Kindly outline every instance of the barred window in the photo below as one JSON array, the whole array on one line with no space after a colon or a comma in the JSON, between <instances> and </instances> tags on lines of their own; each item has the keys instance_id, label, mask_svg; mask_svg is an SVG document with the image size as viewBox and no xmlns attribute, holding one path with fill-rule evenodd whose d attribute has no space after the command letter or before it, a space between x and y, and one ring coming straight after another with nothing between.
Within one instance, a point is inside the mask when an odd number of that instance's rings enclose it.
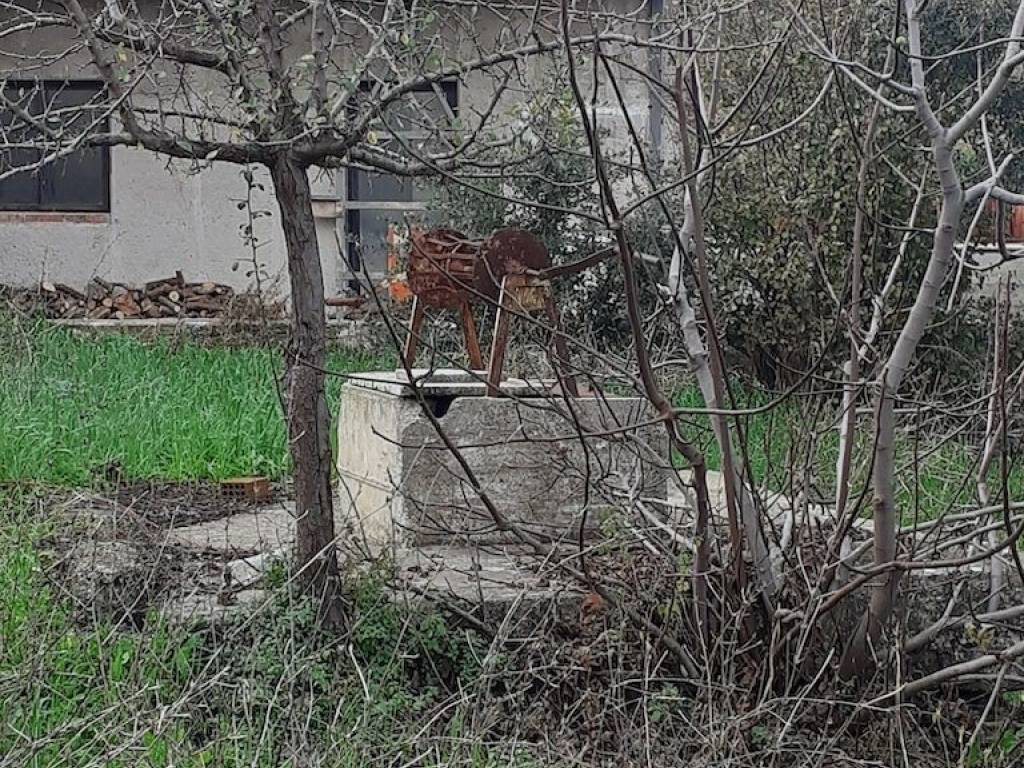
<instances>
[{"instance_id":1,"label":"barred window","mask_svg":"<svg viewBox=\"0 0 1024 768\"><path fill-rule=\"evenodd\" d=\"M345 225L349 265L356 273L365 270L372 275L382 274L386 268L388 232L408 214L425 215L428 199L426 192L416 180L390 174L350 168L347 174L347 185L345 205ZM451 80L440 83L425 85L410 93L408 99L395 104L386 113L380 129L379 143L383 148L400 137L401 141L422 150L427 149L453 125L458 109L457 84ZM370 98L368 85L356 96L353 110L358 112L361 101Z\"/></svg>"}]
</instances>

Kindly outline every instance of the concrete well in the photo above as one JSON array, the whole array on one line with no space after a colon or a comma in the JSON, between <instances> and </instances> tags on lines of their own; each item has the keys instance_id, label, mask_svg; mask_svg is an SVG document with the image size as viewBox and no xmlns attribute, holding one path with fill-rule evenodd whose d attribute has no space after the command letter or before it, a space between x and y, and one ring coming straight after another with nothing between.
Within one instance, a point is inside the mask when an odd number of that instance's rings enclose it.
<instances>
[{"instance_id":1,"label":"concrete well","mask_svg":"<svg viewBox=\"0 0 1024 768\"><path fill-rule=\"evenodd\" d=\"M628 397L550 398L550 383L516 380L502 382L502 398L487 397L484 380L459 371L437 371L417 383L419 398L403 372L366 373L349 380L342 389L338 417L339 532L348 531L373 550L394 546L400 549L437 544L498 543L514 540L494 523L466 471L442 441L420 402L427 405L465 460L477 483L505 516L533 532L557 539L593 533L608 507L624 494L665 498L668 454L663 430L650 424L652 412L645 400ZM580 440L580 429L592 436Z\"/></svg>"}]
</instances>

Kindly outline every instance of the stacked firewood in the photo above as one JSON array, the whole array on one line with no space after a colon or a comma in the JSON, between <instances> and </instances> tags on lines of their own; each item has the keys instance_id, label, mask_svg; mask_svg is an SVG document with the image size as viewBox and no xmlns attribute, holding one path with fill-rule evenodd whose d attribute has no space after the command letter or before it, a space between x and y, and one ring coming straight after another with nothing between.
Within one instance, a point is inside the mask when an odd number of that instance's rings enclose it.
<instances>
[{"instance_id":1,"label":"stacked firewood","mask_svg":"<svg viewBox=\"0 0 1024 768\"><path fill-rule=\"evenodd\" d=\"M140 288L95 277L81 291L62 283L42 282L41 289L48 315L55 318L124 319L199 317L216 317L225 312L235 292L230 286L212 282L186 282L180 270L172 277L147 282Z\"/></svg>"}]
</instances>

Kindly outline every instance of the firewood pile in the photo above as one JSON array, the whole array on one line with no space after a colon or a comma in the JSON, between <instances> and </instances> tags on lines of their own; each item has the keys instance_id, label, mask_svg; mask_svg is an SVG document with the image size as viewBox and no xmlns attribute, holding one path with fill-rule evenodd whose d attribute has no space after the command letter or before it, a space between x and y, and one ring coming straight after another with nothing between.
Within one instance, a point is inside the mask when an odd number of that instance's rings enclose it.
<instances>
[{"instance_id":1,"label":"firewood pile","mask_svg":"<svg viewBox=\"0 0 1024 768\"><path fill-rule=\"evenodd\" d=\"M60 283L43 282L40 287L46 313L49 317L65 319L108 319L205 318L218 316L226 312L235 294L234 289L229 286L213 282L187 282L179 270L174 276L147 282L140 288L95 277L82 290Z\"/></svg>"}]
</instances>

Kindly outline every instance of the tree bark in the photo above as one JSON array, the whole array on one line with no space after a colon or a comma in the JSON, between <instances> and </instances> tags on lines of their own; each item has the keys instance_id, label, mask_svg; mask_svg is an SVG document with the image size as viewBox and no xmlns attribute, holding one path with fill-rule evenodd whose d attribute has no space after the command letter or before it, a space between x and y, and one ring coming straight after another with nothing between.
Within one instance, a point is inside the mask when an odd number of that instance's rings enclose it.
<instances>
[{"instance_id":1,"label":"tree bark","mask_svg":"<svg viewBox=\"0 0 1024 768\"><path fill-rule=\"evenodd\" d=\"M699 173L686 184L685 212L681 234L683 246L675 248L670 266L667 286L676 319L683 333L684 346L693 372L707 407L713 409L725 408L725 375L716 333L704 234L704 221L699 192L705 174ZM753 562L757 588L770 607L774 599L777 587L771 565L771 556L753 494L745 485L742 461L735 456L729 422L722 414L710 415L711 426L720 450L731 545L733 549L733 572L739 587L744 588L746 580L743 556L744 542L748 546ZM678 118L683 176L689 178L694 171L710 166L710 152L706 146L701 150L695 167L687 131L687 110L684 96L683 69L679 66L676 73L675 95ZM701 301L708 324L707 343L702 339L695 312L682 276L684 256L688 256L693 266ZM694 111L704 112L699 96L694 99ZM693 93L700 94L698 79L693 71ZM708 120L704 114L694 114L695 125Z\"/></svg>"},{"instance_id":2,"label":"tree bark","mask_svg":"<svg viewBox=\"0 0 1024 768\"><path fill-rule=\"evenodd\" d=\"M913 0L904 0L910 69L916 114L929 135L934 166L938 173L942 194L941 206L928 264L913 305L879 377L876 399L877 422L872 479L874 515L874 567L881 566L896 559L898 514L895 501L895 400L906 372L934 313L943 281L951 265L959 224L967 199L954 159L954 148L958 140L977 123L1002 92L1013 70L1023 61L1019 39L1024 30L1024 0L1018 6L1003 59L995 75L974 104L949 129L943 125L929 103L926 93L926 72L921 43L921 4ZM845 677L866 673L874 666L872 650L893 610L901 577L901 570L887 570L874 587L870 603L841 660L840 673ZM999 177L998 171L986 184L986 194L994 193Z\"/></svg>"},{"instance_id":3,"label":"tree bark","mask_svg":"<svg viewBox=\"0 0 1024 768\"><path fill-rule=\"evenodd\" d=\"M326 316L323 277L308 180L305 169L285 152L276 157L270 168L286 244L292 307L291 337L286 355L286 424L292 462L297 522L295 556L299 569L296 585L319 600L322 621L335 628L342 623L331 479L330 416L325 393Z\"/></svg>"}]
</instances>

